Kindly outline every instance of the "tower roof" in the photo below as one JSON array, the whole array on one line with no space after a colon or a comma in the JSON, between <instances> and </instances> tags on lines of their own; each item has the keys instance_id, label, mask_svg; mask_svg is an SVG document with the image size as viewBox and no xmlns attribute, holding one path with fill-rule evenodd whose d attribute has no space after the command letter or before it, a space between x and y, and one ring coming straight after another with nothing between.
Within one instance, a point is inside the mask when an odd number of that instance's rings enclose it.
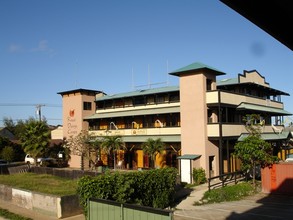
<instances>
[{"instance_id":1,"label":"tower roof","mask_svg":"<svg viewBox=\"0 0 293 220\"><path fill-rule=\"evenodd\" d=\"M223 75L227 74L217 69L199 62L196 62L191 64L176 70L168 74L172 75L179 76L191 73L196 73L202 70L205 70L215 74L216 75Z\"/></svg>"},{"instance_id":2,"label":"tower roof","mask_svg":"<svg viewBox=\"0 0 293 220\"><path fill-rule=\"evenodd\" d=\"M93 94L94 95L100 93L104 93L101 91L96 90L84 89L80 88L80 89L69 90L61 92L56 93L62 95L63 95L75 93L89 94Z\"/></svg>"}]
</instances>

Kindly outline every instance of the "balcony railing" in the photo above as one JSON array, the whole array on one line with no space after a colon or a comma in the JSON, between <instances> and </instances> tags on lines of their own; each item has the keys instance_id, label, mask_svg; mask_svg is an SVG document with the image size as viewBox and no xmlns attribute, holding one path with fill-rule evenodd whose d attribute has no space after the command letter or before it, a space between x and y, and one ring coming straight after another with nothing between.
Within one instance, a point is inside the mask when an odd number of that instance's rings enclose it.
<instances>
[{"instance_id":1,"label":"balcony railing","mask_svg":"<svg viewBox=\"0 0 293 220\"><path fill-rule=\"evenodd\" d=\"M234 136L238 136L244 133L248 133L244 125L240 124L223 124L222 127L222 136L225 137ZM220 137L220 131L219 124L208 124L208 137ZM284 130L284 126L278 126L266 125L261 127L261 132L264 133L273 133Z\"/></svg>"},{"instance_id":2,"label":"balcony railing","mask_svg":"<svg viewBox=\"0 0 293 220\"><path fill-rule=\"evenodd\" d=\"M122 129L102 130L93 130L89 131L92 135L97 136L111 136L116 135L123 136L142 135L179 135L181 134L181 130L180 127L162 127L164 128L158 127L160 128L142 128L126 129Z\"/></svg>"},{"instance_id":3,"label":"balcony railing","mask_svg":"<svg viewBox=\"0 0 293 220\"><path fill-rule=\"evenodd\" d=\"M283 109L283 103L268 99L263 98L244 95L228 92L220 91L221 104L222 103L230 104L234 105L238 105L243 102L253 104L261 105L266 106ZM207 104L219 103L219 99L218 95L219 91L210 91L206 93L206 96Z\"/></svg>"}]
</instances>

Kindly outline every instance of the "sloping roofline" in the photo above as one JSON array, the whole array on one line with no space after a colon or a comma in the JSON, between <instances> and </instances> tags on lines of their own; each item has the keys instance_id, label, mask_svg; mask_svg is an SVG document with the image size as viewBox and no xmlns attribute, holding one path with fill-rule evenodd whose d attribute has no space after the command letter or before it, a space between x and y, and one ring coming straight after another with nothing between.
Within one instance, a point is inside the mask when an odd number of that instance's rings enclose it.
<instances>
[{"instance_id":1,"label":"sloping roofline","mask_svg":"<svg viewBox=\"0 0 293 220\"><path fill-rule=\"evenodd\" d=\"M174 92L179 91L179 87L177 86L167 86L165 87L154 88L148 89L143 89L130 92L113 94L114 95L108 95L102 96L97 98L96 101L101 101L106 100L117 99L122 98L139 96L146 95L163 93L170 92Z\"/></svg>"},{"instance_id":2,"label":"sloping roofline","mask_svg":"<svg viewBox=\"0 0 293 220\"><path fill-rule=\"evenodd\" d=\"M218 88L223 87L232 87L236 85L252 85L256 86L261 87L265 90L269 91L273 94L279 95L283 95L290 96L290 94L283 91L271 88L269 83L265 81L265 77L263 76L255 70L248 71L244 70L243 73L244 74L238 74L237 78L223 79L219 81L216 82ZM262 85L255 82L240 82L240 77L244 76L245 77L247 73L252 73L255 72L263 79L265 85L268 85L266 86Z\"/></svg>"},{"instance_id":3,"label":"sloping roofline","mask_svg":"<svg viewBox=\"0 0 293 220\"><path fill-rule=\"evenodd\" d=\"M170 75L179 76L191 73L195 73L200 71L202 70L206 70L215 74L216 75L225 75L227 74L217 69L207 65L199 62L196 62L181 68L169 73Z\"/></svg>"},{"instance_id":4,"label":"sloping roofline","mask_svg":"<svg viewBox=\"0 0 293 220\"><path fill-rule=\"evenodd\" d=\"M69 90L61 92L56 93L59 94L63 96L63 95L75 93L85 93L92 94L94 95L100 93L104 93L101 91L88 89L84 89L80 88L79 89Z\"/></svg>"}]
</instances>

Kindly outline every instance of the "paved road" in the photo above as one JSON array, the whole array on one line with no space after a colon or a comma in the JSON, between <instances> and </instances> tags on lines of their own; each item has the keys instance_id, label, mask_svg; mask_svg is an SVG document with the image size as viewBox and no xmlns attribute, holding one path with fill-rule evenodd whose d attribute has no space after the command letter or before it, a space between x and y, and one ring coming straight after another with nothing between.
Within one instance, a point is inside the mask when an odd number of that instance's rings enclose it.
<instances>
[{"instance_id":1,"label":"paved road","mask_svg":"<svg viewBox=\"0 0 293 220\"><path fill-rule=\"evenodd\" d=\"M256 195L248 197L240 201L228 202L198 206L188 206L188 208L184 210L176 210L174 213L174 220L243 220L282 220L293 219L293 196L287 195L279 196L281 195L270 195L261 193ZM21 208L0 201L0 207L5 208L11 211L31 218L37 220L56 220L57 218L46 216ZM62 220L85 220L84 215L72 216L74 217L65 218Z\"/></svg>"},{"instance_id":2,"label":"paved road","mask_svg":"<svg viewBox=\"0 0 293 220\"><path fill-rule=\"evenodd\" d=\"M196 206L191 210L176 210L174 213L174 220L193 220L191 219L200 220L254 220L282 220L293 219L293 196L287 195L272 195L260 193L254 196L249 197L240 201L228 202L200 206Z\"/></svg>"}]
</instances>

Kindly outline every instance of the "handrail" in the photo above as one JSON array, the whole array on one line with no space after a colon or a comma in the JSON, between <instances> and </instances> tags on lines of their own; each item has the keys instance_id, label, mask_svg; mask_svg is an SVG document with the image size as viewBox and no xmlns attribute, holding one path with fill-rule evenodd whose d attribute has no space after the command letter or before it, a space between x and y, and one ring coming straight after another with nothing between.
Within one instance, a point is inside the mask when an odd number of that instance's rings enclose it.
<instances>
[{"instance_id":1,"label":"handrail","mask_svg":"<svg viewBox=\"0 0 293 220\"><path fill-rule=\"evenodd\" d=\"M213 177L208 178L208 186L209 192L212 187L216 188L217 187L223 187L230 183L234 182L234 184L237 184L237 180L242 179L246 178L245 177L242 171L234 171L236 172L232 172L220 175ZM220 181L213 184L211 184L211 181L215 179L219 179Z\"/></svg>"}]
</instances>

